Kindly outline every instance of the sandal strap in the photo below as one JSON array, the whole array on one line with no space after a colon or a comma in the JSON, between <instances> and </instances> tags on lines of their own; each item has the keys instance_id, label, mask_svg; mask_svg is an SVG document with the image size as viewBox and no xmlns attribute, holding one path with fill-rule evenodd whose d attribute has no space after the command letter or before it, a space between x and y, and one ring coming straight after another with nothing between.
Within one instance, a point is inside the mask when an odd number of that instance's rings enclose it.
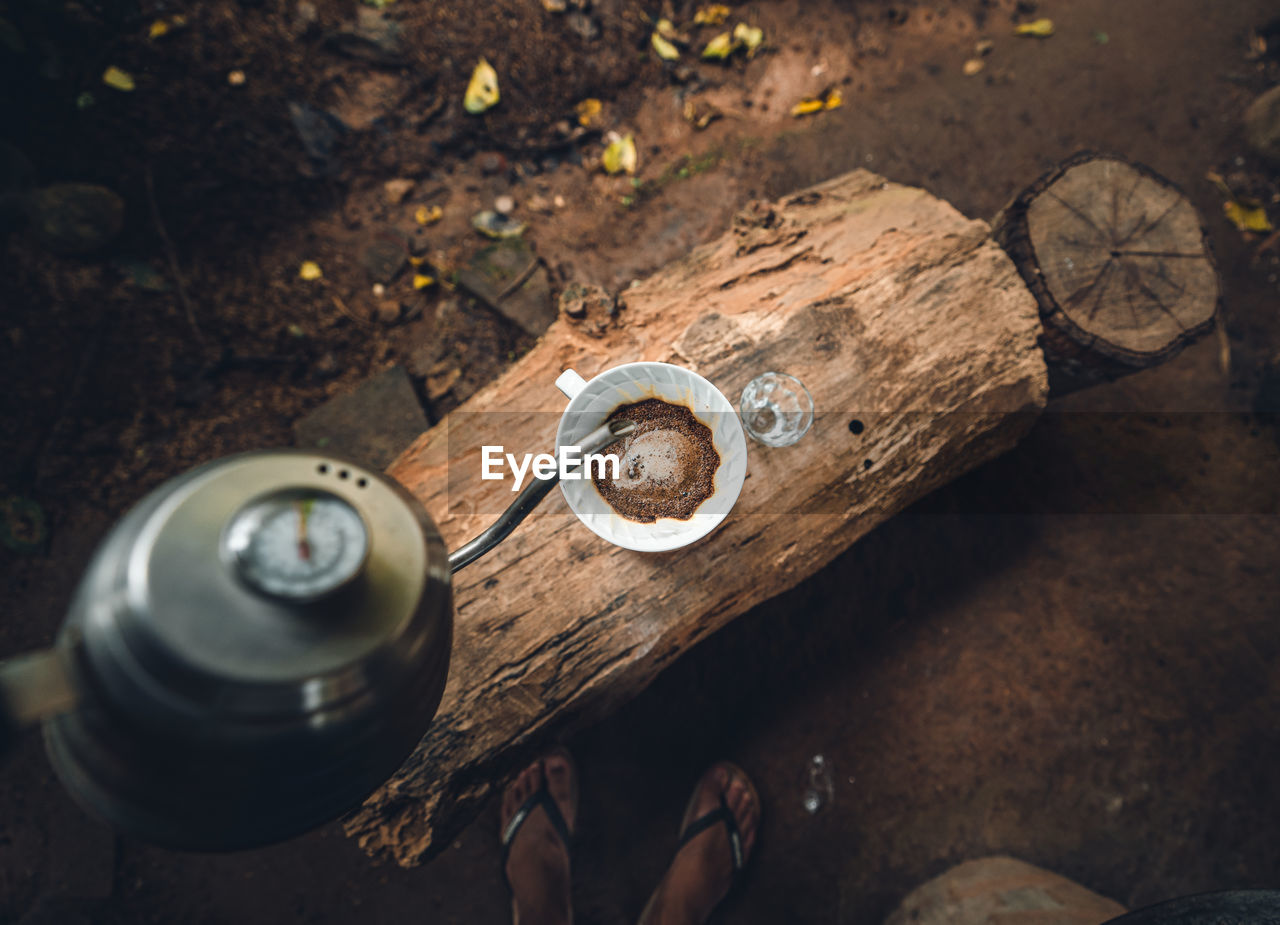
<instances>
[{"instance_id":1,"label":"sandal strap","mask_svg":"<svg viewBox=\"0 0 1280 925\"><path fill-rule=\"evenodd\" d=\"M550 822L564 844L568 847L571 841L571 833L561 811L543 781L543 785L523 802L504 829L500 839L504 850L504 864L512 842L521 827L535 808L542 806L546 813Z\"/></svg>"},{"instance_id":2,"label":"sandal strap","mask_svg":"<svg viewBox=\"0 0 1280 925\"><path fill-rule=\"evenodd\" d=\"M742 870L745 865L741 835L734 817L722 794L719 806L690 823L680 836L677 850L708 829L718 824L725 824L730 844L733 865L735 873Z\"/></svg>"}]
</instances>

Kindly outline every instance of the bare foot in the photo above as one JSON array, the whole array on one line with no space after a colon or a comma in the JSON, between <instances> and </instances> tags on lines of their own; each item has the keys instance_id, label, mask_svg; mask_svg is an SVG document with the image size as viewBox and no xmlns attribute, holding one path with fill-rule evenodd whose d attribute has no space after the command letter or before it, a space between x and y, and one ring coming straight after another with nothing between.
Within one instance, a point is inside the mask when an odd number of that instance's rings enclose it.
<instances>
[{"instance_id":1,"label":"bare foot","mask_svg":"<svg viewBox=\"0 0 1280 925\"><path fill-rule=\"evenodd\" d=\"M733 884L734 863L727 825L720 822L703 831L680 848L663 878L652 895L640 919L641 925L702 925ZM726 763L719 763L711 767L700 780L682 826L682 834L690 823L719 807L722 794L741 835L743 862L749 856L754 844L760 817L758 800L749 782L741 771Z\"/></svg>"},{"instance_id":2,"label":"bare foot","mask_svg":"<svg viewBox=\"0 0 1280 925\"><path fill-rule=\"evenodd\" d=\"M513 921L519 925L564 925L571 922L569 850L543 806L536 805L518 828L510 842L505 871L513 896ZM547 753L526 768L503 792L500 816L501 831L505 832L508 825L527 798L538 791L544 781L570 832L576 827L577 798L575 774L569 754L561 748Z\"/></svg>"}]
</instances>

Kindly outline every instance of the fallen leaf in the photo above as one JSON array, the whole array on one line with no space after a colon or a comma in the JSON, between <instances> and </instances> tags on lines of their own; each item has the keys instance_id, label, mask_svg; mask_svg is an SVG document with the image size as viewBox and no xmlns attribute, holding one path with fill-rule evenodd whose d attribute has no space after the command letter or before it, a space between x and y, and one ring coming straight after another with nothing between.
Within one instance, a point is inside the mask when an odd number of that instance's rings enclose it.
<instances>
[{"instance_id":1,"label":"fallen leaf","mask_svg":"<svg viewBox=\"0 0 1280 925\"><path fill-rule=\"evenodd\" d=\"M716 107L708 103L700 103L688 98L684 104L682 113L684 118L698 130L703 130L712 122L723 116L723 112Z\"/></svg>"},{"instance_id":2,"label":"fallen leaf","mask_svg":"<svg viewBox=\"0 0 1280 925\"><path fill-rule=\"evenodd\" d=\"M300 266L298 275L301 279L309 281L320 279L323 275L320 267L316 262L307 260L303 262Z\"/></svg>"},{"instance_id":3,"label":"fallen leaf","mask_svg":"<svg viewBox=\"0 0 1280 925\"><path fill-rule=\"evenodd\" d=\"M136 86L134 78L127 72L115 66L109 66L102 75L102 82L111 88L124 92L132 92Z\"/></svg>"},{"instance_id":4,"label":"fallen leaf","mask_svg":"<svg viewBox=\"0 0 1280 925\"><path fill-rule=\"evenodd\" d=\"M429 225L442 219L443 215L443 210L441 206L435 205L429 208L424 205L419 205L414 213L415 221L420 225Z\"/></svg>"},{"instance_id":5,"label":"fallen leaf","mask_svg":"<svg viewBox=\"0 0 1280 925\"><path fill-rule=\"evenodd\" d=\"M1258 232L1269 232L1274 229L1263 207L1252 200L1233 199L1223 204L1224 215L1241 231Z\"/></svg>"},{"instance_id":6,"label":"fallen leaf","mask_svg":"<svg viewBox=\"0 0 1280 925\"><path fill-rule=\"evenodd\" d=\"M579 123L584 127L589 127L597 118L602 110L602 104L600 100L595 98L588 98L579 102L575 107Z\"/></svg>"},{"instance_id":7,"label":"fallen leaf","mask_svg":"<svg viewBox=\"0 0 1280 925\"><path fill-rule=\"evenodd\" d=\"M1044 38L1052 36L1055 30L1053 20L1046 18L1042 18L1033 21L1016 25L1014 31L1014 35Z\"/></svg>"},{"instance_id":8,"label":"fallen leaf","mask_svg":"<svg viewBox=\"0 0 1280 925\"><path fill-rule=\"evenodd\" d=\"M655 31L662 37L671 42L686 45L690 42L687 35L680 33L669 19L660 18L655 25Z\"/></svg>"},{"instance_id":9,"label":"fallen leaf","mask_svg":"<svg viewBox=\"0 0 1280 925\"><path fill-rule=\"evenodd\" d=\"M962 70L964 76L974 76L981 72L985 66L985 62L979 58L972 58L965 61Z\"/></svg>"},{"instance_id":10,"label":"fallen leaf","mask_svg":"<svg viewBox=\"0 0 1280 925\"><path fill-rule=\"evenodd\" d=\"M168 22L162 19L159 19L152 22L149 28L148 34L149 38L153 40L161 37L167 34L170 30L170 26Z\"/></svg>"},{"instance_id":11,"label":"fallen leaf","mask_svg":"<svg viewBox=\"0 0 1280 925\"><path fill-rule=\"evenodd\" d=\"M670 42L656 31L651 34L651 44L654 50L661 59L669 61L673 61L678 60L680 56L680 51Z\"/></svg>"},{"instance_id":12,"label":"fallen leaf","mask_svg":"<svg viewBox=\"0 0 1280 925\"><path fill-rule=\"evenodd\" d=\"M633 135L629 134L621 138L615 140L607 146L602 156L602 164L607 173L616 174L624 171L629 174L634 174L637 162L637 153Z\"/></svg>"},{"instance_id":13,"label":"fallen leaf","mask_svg":"<svg viewBox=\"0 0 1280 925\"><path fill-rule=\"evenodd\" d=\"M814 97L804 98L791 109L792 117L798 117L826 110L840 108L843 103L843 96L839 88L832 88L824 93L823 97Z\"/></svg>"},{"instance_id":14,"label":"fallen leaf","mask_svg":"<svg viewBox=\"0 0 1280 925\"><path fill-rule=\"evenodd\" d=\"M735 45L729 32L725 32L718 35L708 42L700 56L705 59L722 60L727 58L733 52Z\"/></svg>"},{"instance_id":15,"label":"fallen leaf","mask_svg":"<svg viewBox=\"0 0 1280 925\"><path fill-rule=\"evenodd\" d=\"M748 59L753 57L763 40L764 35L762 28L749 26L745 23L738 23L733 30L733 38L736 46L745 47Z\"/></svg>"},{"instance_id":16,"label":"fallen leaf","mask_svg":"<svg viewBox=\"0 0 1280 925\"><path fill-rule=\"evenodd\" d=\"M731 10L727 5L719 4L714 4L697 9L693 22L698 25L718 25L722 23L729 17Z\"/></svg>"},{"instance_id":17,"label":"fallen leaf","mask_svg":"<svg viewBox=\"0 0 1280 925\"><path fill-rule=\"evenodd\" d=\"M414 274L412 281L412 285L415 290L419 290L424 289L434 284L436 280L432 277L424 274Z\"/></svg>"},{"instance_id":18,"label":"fallen leaf","mask_svg":"<svg viewBox=\"0 0 1280 925\"><path fill-rule=\"evenodd\" d=\"M464 97L464 109L471 114L480 114L497 104L500 98L497 75L495 71L485 58L481 57L474 69Z\"/></svg>"}]
</instances>

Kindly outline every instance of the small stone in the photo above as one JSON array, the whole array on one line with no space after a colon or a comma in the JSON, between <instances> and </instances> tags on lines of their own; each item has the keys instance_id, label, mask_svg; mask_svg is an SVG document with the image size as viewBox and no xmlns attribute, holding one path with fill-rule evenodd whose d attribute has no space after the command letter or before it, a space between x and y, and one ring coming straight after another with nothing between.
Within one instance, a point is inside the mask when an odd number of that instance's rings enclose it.
<instances>
[{"instance_id":1,"label":"small stone","mask_svg":"<svg viewBox=\"0 0 1280 925\"><path fill-rule=\"evenodd\" d=\"M379 323L390 325L394 324L401 319L402 307L398 300L385 300L380 302L376 305L375 312L376 318Z\"/></svg>"},{"instance_id":2,"label":"small stone","mask_svg":"<svg viewBox=\"0 0 1280 925\"><path fill-rule=\"evenodd\" d=\"M542 0L542 4L545 10L552 13L563 13L567 8L567 4L566 0Z\"/></svg>"},{"instance_id":3,"label":"small stone","mask_svg":"<svg viewBox=\"0 0 1280 925\"><path fill-rule=\"evenodd\" d=\"M508 215L514 211L516 204L514 198L508 195L497 196L494 202L494 210L501 214Z\"/></svg>"},{"instance_id":4,"label":"small stone","mask_svg":"<svg viewBox=\"0 0 1280 925\"><path fill-rule=\"evenodd\" d=\"M241 86L245 84L247 78L244 71L236 69L228 73L227 78L228 84L232 86Z\"/></svg>"},{"instance_id":5,"label":"small stone","mask_svg":"<svg viewBox=\"0 0 1280 925\"><path fill-rule=\"evenodd\" d=\"M983 39L975 43L974 49L976 56L985 56L991 53L994 47L994 42L989 39Z\"/></svg>"},{"instance_id":6,"label":"small stone","mask_svg":"<svg viewBox=\"0 0 1280 925\"><path fill-rule=\"evenodd\" d=\"M529 198L527 205L529 210L537 213L548 214L552 211L552 206L551 201L544 196L536 194Z\"/></svg>"},{"instance_id":7,"label":"small stone","mask_svg":"<svg viewBox=\"0 0 1280 925\"><path fill-rule=\"evenodd\" d=\"M559 300L560 311L567 317L577 320L583 319L589 314L597 314L607 317L611 317L616 314L616 300L605 290L599 286L570 283L561 294Z\"/></svg>"},{"instance_id":8,"label":"small stone","mask_svg":"<svg viewBox=\"0 0 1280 925\"><path fill-rule=\"evenodd\" d=\"M375 283L372 287L372 294L377 298L382 298L385 294L385 286L381 283Z\"/></svg>"},{"instance_id":9,"label":"small stone","mask_svg":"<svg viewBox=\"0 0 1280 925\"><path fill-rule=\"evenodd\" d=\"M984 69L986 63L980 58L972 58L965 61L962 69L964 76L971 77L976 75Z\"/></svg>"},{"instance_id":10,"label":"small stone","mask_svg":"<svg viewBox=\"0 0 1280 925\"><path fill-rule=\"evenodd\" d=\"M566 205L566 200L562 195L556 194L553 201L555 208L560 209L564 208Z\"/></svg>"},{"instance_id":11,"label":"small stone","mask_svg":"<svg viewBox=\"0 0 1280 925\"><path fill-rule=\"evenodd\" d=\"M425 377L425 390L429 400L436 401L448 393L461 377L461 370L451 360L445 359L434 364Z\"/></svg>"},{"instance_id":12,"label":"small stone","mask_svg":"<svg viewBox=\"0 0 1280 925\"><path fill-rule=\"evenodd\" d=\"M335 354L331 352L327 352L320 357L313 365L311 370L314 376L320 379L327 379L332 378L340 373L340 365Z\"/></svg>"},{"instance_id":13,"label":"small stone","mask_svg":"<svg viewBox=\"0 0 1280 925\"><path fill-rule=\"evenodd\" d=\"M574 11L567 16L565 21L568 27L585 41L593 41L600 36L600 25L594 17L581 11Z\"/></svg>"},{"instance_id":14,"label":"small stone","mask_svg":"<svg viewBox=\"0 0 1280 925\"><path fill-rule=\"evenodd\" d=\"M1249 145L1256 153L1274 164L1280 164L1280 86L1275 86L1260 96L1244 112L1245 135Z\"/></svg>"},{"instance_id":15,"label":"small stone","mask_svg":"<svg viewBox=\"0 0 1280 925\"><path fill-rule=\"evenodd\" d=\"M397 178L384 182L384 191L388 205L397 205L403 202L415 186L415 181L407 178Z\"/></svg>"},{"instance_id":16,"label":"small stone","mask_svg":"<svg viewBox=\"0 0 1280 925\"><path fill-rule=\"evenodd\" d=\"M374 282L388 284L402 271L407 262L408 250L407 243L393 231L388 229L372 237L360 250L359 260Z\"/></svg>"},{"instance_id":17,"label":"small stone","mask_svg":"<svg viewBox=\"0 0 1280 925\"><path fill-rule=\"evenodd\" d=\"M31 193L27 199L27 211L32 233L37 243L53 253L65 255L82 255L97 251L112 241L123 228L124 202L116 193L104 187L88 184L65 183L49 186Z\"/></svg>"},{"instance_id":18,"label":"small stone","mask_svg":"<svg viewBox=\"0 0 1280 925\"><path fill-rule=\"evenodd\" d=\"M478 159L478 164L483 175L488 176L492 176L505 171L508 165L506 159L501 153L495 152L487 152L480 155Z\"/></svg>"}]
</instances>

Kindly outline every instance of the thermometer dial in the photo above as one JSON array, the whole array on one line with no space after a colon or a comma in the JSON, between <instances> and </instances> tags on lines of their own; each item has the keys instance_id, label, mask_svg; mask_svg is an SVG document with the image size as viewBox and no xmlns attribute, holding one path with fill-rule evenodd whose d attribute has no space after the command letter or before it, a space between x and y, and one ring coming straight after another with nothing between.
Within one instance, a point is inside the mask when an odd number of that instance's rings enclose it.
<instances>
[{"instance_id":1,"label":"thermometer dial","mask_svg":"<svg viewBox=\"0 0 1280 925\"><path fill-rule=\"evenodd\" d=\"M337 495L317 490L285 490L253 501L234 516L226 532L225 546L242 580L255 590L268 595L301 602L314 600L329 594L350 583L361 571L370 551L366 525L356 509Z\"/></svg>"}]
</instances>

